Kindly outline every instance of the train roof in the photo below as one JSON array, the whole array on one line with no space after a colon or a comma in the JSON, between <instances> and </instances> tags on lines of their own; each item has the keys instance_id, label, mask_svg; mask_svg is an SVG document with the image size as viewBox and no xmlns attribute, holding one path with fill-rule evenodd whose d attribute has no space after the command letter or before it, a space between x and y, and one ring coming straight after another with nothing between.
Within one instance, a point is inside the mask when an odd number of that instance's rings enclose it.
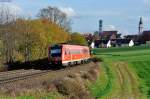
<instances>
[{"instance_id":1,"label":"train roof","mask_svg":"<svg viewBox=\"0 0 150 99\"><path fill-rule=\"evenodd\" d=\"M79 45L75 44L63 43L57 43L59 44L54 44L50 46L82 46L87 47L89 46L81 45L77 44Z\"/></svg>"}]
</instances>

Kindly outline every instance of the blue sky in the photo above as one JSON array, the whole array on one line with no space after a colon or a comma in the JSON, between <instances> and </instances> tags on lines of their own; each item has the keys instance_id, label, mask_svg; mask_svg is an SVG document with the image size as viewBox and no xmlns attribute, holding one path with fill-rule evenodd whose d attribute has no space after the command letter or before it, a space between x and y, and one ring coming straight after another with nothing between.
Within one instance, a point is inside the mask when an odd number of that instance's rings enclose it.
<instances>
[{"instance_id":1,"label":"blue sky","mask_svg":"<svg viewBox=\"0 0 150 99\"><path fill-rule=\"evenodd\" d=\"M12 0L11 4L19 8L20 8L21 13L25 15L29 15L33 17L35 17L40 9L49 6L56 6L65 11L68 15L68 17L72 19L72 31L82 32L86 33L87 32L93 32L97 30L98 30L98 23L99 19L102 19L104 24L104 30L115 30L115 29L122 33L123 35L128 34L136 34L138 31L138 23L139 19L142 15L144 23L144 29L146 30L150 30L150 0Z\"/></svg>"}]
</instances>

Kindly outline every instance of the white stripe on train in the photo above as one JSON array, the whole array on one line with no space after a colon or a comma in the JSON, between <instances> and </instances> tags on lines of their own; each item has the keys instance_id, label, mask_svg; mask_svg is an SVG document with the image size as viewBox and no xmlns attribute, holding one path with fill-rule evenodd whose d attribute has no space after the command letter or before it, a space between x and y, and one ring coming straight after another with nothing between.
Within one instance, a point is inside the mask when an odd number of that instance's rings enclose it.
<instances>
[{"instance_id":1,"label":"white stripe on train","mask_svg":"<svg viewBox=\"0 0 150 99\"><path fill-rule=\"evenodd\" d=\"M88 58L80 59L76 60L66 61L62 61L63 64L71 62L81 61L90 59L90 57Z\"/></svg>"}]
</instances>

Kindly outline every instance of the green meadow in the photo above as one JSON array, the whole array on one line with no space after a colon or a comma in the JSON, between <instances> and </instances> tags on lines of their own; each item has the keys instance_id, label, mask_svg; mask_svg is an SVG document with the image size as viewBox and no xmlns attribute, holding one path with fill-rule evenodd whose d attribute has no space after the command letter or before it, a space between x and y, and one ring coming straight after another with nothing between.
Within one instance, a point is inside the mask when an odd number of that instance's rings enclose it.
<instances>
[{"instance_id":1,"label":"green meadow","mask_svg":"<svg viewBox=\"0 0 150 99\"><path fill-rule=\"evenodd\" d=\"M103 60L103 61L100 65L101 70L99 80L90 87L91 93L95 96L99 98L107 98L111 99L119 97L123 99L123 97L126 97L126 99L130 98L141 99L146 98L150 99L150 46L140 46L136 47L128 48L130 47L112 48L105 49L107 48L99 49L94 49L93 51L95 55Z\"/></svg>"}]
</instances>

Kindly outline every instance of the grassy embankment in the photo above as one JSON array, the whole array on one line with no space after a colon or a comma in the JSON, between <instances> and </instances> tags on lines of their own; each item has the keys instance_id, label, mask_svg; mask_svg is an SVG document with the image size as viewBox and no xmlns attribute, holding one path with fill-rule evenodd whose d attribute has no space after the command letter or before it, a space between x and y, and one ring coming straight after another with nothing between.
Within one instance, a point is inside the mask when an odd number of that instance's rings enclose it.
<instances>
[{"instance_id":1,"label":"grassy embankment","mask_svg":"<svg viewBox=\"0 0 150 99\"><path fill-rule=\"evenodd\" d=\"M15 96L13 97L9 96L5 96L1 95L0 98L1 99L66 99L62 97L64 96L62 96L58 93L57 92L53 92L48 94L43 92L30 92L25 94L28 94L25 96Z\"/></svg>"},{"instance_id":2,"label":"grassy embankment","mask_svg":"<svg viewBox=\"0 0 150 99\"><path fill-rule=\"evenodd\" d=\"M94 52L98 58L99 57L102 58L104 61L101 66L101 72L99 80L93 85L91 85L90 89L93 95L97 97L106 98L112 99L110 98L124 97L129 96L129 98L133 97L137 99L146 98L144 97L150 98L150 54L150 46L140 46L138 47L129 48L127 47L119 48L99 49L95 49Z\"/></svg>"}]
</instances>

